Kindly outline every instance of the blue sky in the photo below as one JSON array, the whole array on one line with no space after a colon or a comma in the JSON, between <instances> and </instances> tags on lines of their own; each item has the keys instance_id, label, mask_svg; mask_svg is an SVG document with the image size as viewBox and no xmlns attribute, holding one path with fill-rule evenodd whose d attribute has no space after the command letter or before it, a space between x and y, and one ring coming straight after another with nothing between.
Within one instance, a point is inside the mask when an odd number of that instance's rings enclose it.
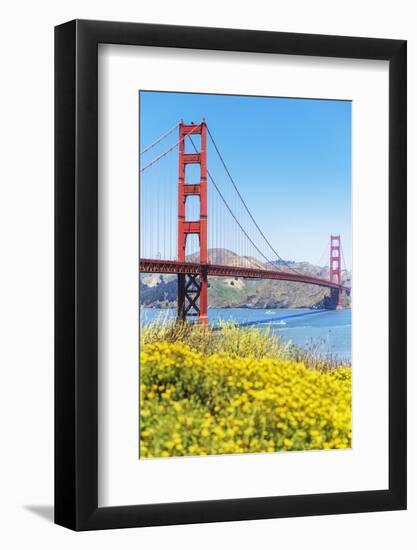
<instances>
[{"instance_id":1,"label":"blue sky","mask_svg":"<svg viewBox=\"0 0 417 550\"><path fill-rule=\"evenodd\" d=\"M140 139L142 148L156 139L179 120L199 122L204 118L211 131L235 181L258 223L280 255L287 260L318 262L328 255L328 241L331 233L340 234L347 266L351 268L351 103L347 101L317 100L155 92L140 92ZM224 172L217 168L215 181L221 185L230 185ZM208 149L208 169L217 162L213 150ZM175 143L177 134L170 140Z\"/></svg>"}]
</instances>

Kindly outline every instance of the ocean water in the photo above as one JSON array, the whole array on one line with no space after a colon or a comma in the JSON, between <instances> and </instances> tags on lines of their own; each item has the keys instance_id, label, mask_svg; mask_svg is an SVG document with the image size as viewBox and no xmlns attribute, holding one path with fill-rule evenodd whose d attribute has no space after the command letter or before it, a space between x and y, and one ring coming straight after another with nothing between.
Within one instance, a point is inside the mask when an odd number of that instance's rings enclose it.
<instances>
[{"instance_id":1,"label":"ocean water","mask_svg":"<svg viewBox=\"0 0 417 550\"><path fill-rule=\"evenodd\" d=\"M214 326L221 320L230 320L242 324L246 323L251 324L259 323L260 328L269 326L279 336L305 349L315 349L319 354L336 356L342 359L351 360L351 309L346 309L335 311L316 311L309 309L259 309L232 308L228 309L208 309L209 322ZM159 317L164 316L169 319L177 314L175 310L164 310L149 308L142 308L140 314L141 324L146 324Z\"/></svg>"}]
</instances>

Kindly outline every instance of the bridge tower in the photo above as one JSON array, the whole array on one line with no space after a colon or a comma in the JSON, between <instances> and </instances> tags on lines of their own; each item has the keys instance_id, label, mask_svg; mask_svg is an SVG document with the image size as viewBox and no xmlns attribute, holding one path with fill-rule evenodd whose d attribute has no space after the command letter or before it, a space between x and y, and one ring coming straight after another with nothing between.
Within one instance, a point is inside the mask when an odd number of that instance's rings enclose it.
<instances>
[{"instance_id":1,"label":"bridge tower","mask_svg":"<svg viewBox=\"0 0 417 550\"><path fill-rule=\"evenodd\" d=\"M340 287L342 283L341 271L341 252L340 235L330 235L330 281L335 282L339 285L339 289L331 289L331 300L332 304L335 309L341 309L341 296L342 292Z\"/></svg>"},{"instance_id":2,"label":"bridge tower","mask_svg":"<svg viewBox=\"0 0 417 550\"><path fill-rule=\"evenodd\" d=\"M189 317L197 317L200 324L208 324L207 307L208 307L207 298L208 285L207 278L208 251L207 236L207 162L206 139L206 124L204 120L199 124L185 124L181 122L179 126L179 166L178 189L178 262L186 262L186 245L188 235L193 234L198 235L200 254L200 272L196 274L178 273L178 319L185 320ZM186 201L189 196L199 196L200 214L198 220L186 220ZM199 134L201 138L200 152L185 153L185 137ZM186 166L191 164L198 164L200 168L200 182L186 183L185 179Z\"/></svg>"}]
</instances>

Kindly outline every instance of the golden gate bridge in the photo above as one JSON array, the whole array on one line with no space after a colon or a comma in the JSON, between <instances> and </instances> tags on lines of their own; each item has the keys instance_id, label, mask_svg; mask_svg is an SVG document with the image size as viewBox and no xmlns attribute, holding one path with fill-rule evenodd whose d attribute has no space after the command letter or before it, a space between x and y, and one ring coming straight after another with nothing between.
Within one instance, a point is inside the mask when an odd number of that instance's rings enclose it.
<instances>
[{"instance_id":1,"label":"golden gate bridge","mask_svg":"<svg viewBox=\"0 0 417 550\"><path fill-rule=\"evenodd\" d=\"M140 152L140 210L141 220L139 273L172 274L178 277L177 315L179 319L197 318L199 323L208 324L208 277L224 277L279 280L330 288L330 308L340 309L343 291L350 295L351 287L342 284L342 262L343 252L340 235L331 235L329 250L329 277L325 278L297 269L279 255L257 222L242 195L204 119L201 123L186 124L181 121L164 133ZM208 138L222 175L220 179L208 165ZM229 183L228 187L220 187L219 182L225 176ZM166 141L178 131L173 144L166 146ZM175 168L176 175L171 174Z\"/></svg>"}]
</instances>

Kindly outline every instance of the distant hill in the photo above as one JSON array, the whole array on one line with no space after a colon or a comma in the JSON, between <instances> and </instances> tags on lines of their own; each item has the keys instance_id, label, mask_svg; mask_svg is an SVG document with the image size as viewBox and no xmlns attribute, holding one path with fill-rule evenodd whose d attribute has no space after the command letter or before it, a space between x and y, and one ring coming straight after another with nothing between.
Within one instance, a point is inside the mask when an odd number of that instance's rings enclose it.
<instances>
[{"instance_id":1,"label":"distant hill","mask_svg":"<svg viewBox=\"0 0 417 550\"><path fill-rule=\"evenodd\" d=\"M301 308L305 307L314 308L325 307L328 302L330 293L329 289L317 286L284 281L247 279L230 277L210 277L209 282L208 302L210 307L226 308L231 307L266 308ZM159 308L176 307L177 293L177 277L172 275L148 274L141 274L140 279L140 302L143 307L155 307ZM240 257L230 250L216 248L208 250L209 262L215 264L242 265L249 267L265 268L264 264L255 258L251 257ZM307 262L285 262L298 271L313 274L319 277L329 278L329 268L311 265ZM351 276L348 271L342 271L342 283L350 285ZM350 298L344 295L341 304L345 307L350 307ZM199 261L198 253L186 258L190 261ZM277 262L281 269L286 270L285 264Z\"/></svg>"},{"instance_id":2,"label":"distant hill","mask_svg":"<svg viewBox=\"0 0 417 550\"><path fill-rule=\"evenodd\" d=\"M253 257L249 256L240 256L233 252L227 249L221 248L212 248L208 250L209 263L216 264L235 266L240 266L258 268L263 268L265 267L264 263ZM187 261L199 261L199 253L195 253L187 256Z\"/></svg>"}]
</instances>

